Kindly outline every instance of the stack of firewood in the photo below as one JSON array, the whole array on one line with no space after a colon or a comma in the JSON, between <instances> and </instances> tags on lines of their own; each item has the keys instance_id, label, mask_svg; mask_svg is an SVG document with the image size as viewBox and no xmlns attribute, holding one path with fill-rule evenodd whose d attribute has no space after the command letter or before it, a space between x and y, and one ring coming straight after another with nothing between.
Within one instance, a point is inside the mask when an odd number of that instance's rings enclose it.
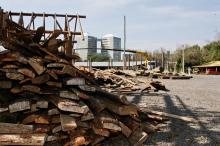
<instances>
[{"instance_id":1,"label":"stack of firewood","mask_svg":"<svg viewBox=\"0 0 220 146\"><path fill-rule=\"evenodd\" d=\"M0 118L0 145L59 145L93 145L102 144L111 137L123 136L132 145L139 145L145 142L149 133L157 131L158 129L157 125L165 119L152 114L142 112L136 105L134 105L128 102L125 96L112 94L101 89L94 80L93 78L88 76L72 65L72 59L76 58L76 55L66 56L58 52L58 48L62 47L66 49L71 46L68 39L63 41L59 40L60 31L56 30L44 42L40 41L44 31L44 27L40 27L35 33L31 32L11 21L7 20L2 31L5 36L0 41L7 50L0 53Z\"/></svg>"}]
</instances>

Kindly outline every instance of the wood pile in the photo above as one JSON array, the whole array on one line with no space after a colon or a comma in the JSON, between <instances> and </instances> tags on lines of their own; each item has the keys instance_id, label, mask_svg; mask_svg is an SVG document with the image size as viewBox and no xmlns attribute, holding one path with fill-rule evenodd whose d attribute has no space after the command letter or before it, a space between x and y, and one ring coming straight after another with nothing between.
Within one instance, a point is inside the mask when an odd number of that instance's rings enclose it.
<instances>
[{"instance_id":1,"label":"wood pile","mask_svg":"<svg viewBox=\"0 0 220 146\"><path fill-rule=\"evenodd\" d=\"M137 91L141 91L141 92L145 91L149 92L150 91L160 91L158 90L166 91L170 91L159 81L154 81L145 77L146 78L140 79L142 78L137 77L130 73L131 72L125 71L125 72L120 70L118 71L113 69L107 70L99 70L95 69L91 72L89 72L87 68L81 68L80 70L94 78L97 83L105 89L112 92L120 92L127 93Z\"/></svg>"},{"instance_id":2,"label":"wood pile","mask_svg":"<svg viewBox=\"0 0 220 146\"><path fill-rule=\"evenodd\" d=\"M107 140L112 137L122 136L132 145L140 145L145 142L149 134L158 130L158 124L165 120L154 114L146 113L142 112L137 106L128 102L125 96L113 94L105 91L100 88L93 77L87 75L72 65L72 60L78 56L74 54L70 56L58 53L58 48L62 47L66 50L70 49L72 43L67 39L63 41L59 40L60 31L56 30L42 43L41 38L44 31L43 27L38 28L36 32L31 32L16 23L6 19L4 22L4 27L1 26L3 36L0 40L3 45L7 50L0 54L0 110L0 145L62 145L67 146L72 145L76 146L85 145L102 145ZM132 85L137 84L123 77L123 80Z\"/></svg>"}]
</instances>

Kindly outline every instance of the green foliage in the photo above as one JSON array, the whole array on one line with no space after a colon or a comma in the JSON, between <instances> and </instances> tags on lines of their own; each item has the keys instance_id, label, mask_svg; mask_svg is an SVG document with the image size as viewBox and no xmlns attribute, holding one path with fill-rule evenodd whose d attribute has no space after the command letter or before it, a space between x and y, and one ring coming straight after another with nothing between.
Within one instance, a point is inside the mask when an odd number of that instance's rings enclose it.
<instances>
[{"instance_id":1,"label":"green foliage","mask_svg":"<svg viewBox=\"0 0 220 146\"><path fill-rule=\"evenodd\" d=\"M91 58L91 61L95 61L100 62L109 61L110 58L109 55L105 55L100 53L92 55L88 58Z\"/></svg>"},{"instance_id":2,"label":"green foliage","mask_svg":"<svg viewBox=\"0 0 220 146\"><path fill-rule=\"evenodd\" d=\"M219 41L215 41L208 44L201 48L197 45L189 46L184 49L185 61L185 67L191 67L197 65L204 64L202 63L207 63L211 61L215 61L220 60L220 43ZM177 62L177 70L179 70L182 66L182 49L179 49L174 53L175 59Z\"/></svg>"}]
</instances>

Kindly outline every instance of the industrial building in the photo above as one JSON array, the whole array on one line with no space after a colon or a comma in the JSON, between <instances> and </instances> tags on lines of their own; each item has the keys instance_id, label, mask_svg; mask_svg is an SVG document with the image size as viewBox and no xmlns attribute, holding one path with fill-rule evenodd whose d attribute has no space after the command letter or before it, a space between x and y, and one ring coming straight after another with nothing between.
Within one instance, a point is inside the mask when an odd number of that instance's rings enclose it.
<instances>
[{"instance_id":1,"label":"industrial building","mask_svg":"<svg viewBox=\"0 0 220 146\"><path fill-rule=\"evenodd\" d=\"M106 34L108 35L104 35L101 40L101 48L106 49L121 49L121 38L117 37L115 37L115 36L111 34ZM121 51L101 50L101 53L106 55L108 54L114 62L115 61L120 61L121 59Z\"/></svg>"},{"instance_id":2,"label":"industrial building","mask_svg":"<svg viewBox=\"0 0 220 146\"><path fill-rule=\"evenodd\" d=\"M81 36L77 36L76 39L77 43L75 45L75 52L78 53L82 61L86 61L88 58L90 56L97 53L97 37L91 36L87 34L89 33L84 33L84 41L83 38Z\"/></svg>"}]
</instances>

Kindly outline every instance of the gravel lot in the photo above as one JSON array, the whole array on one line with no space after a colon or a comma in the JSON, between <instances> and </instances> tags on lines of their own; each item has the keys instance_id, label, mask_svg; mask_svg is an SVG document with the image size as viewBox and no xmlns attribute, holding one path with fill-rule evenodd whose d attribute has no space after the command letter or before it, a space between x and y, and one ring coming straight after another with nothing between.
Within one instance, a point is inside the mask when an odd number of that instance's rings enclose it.
<instances>
[{"instance_id":1,"label":"gravel lot","mask_svg":"<svg viewBox=\"0 0 220 146\"><path fill-rule=\"evenodd\" d=\"M192 79L188 80L161 80L171 92L162 92L152 93L141 95L140 94L129 96L129 100L134 103L138 104L139 106L159 111L162 111L178 115L187 116L193 117L199 123L190 123L182 121L175 119L170 119L166 124L162 125L161 131L151 136L145 145L150 146L154 145L165 146L220 146L220 76L216 76L196 75Z\"/></svg>"}]
</instances>

